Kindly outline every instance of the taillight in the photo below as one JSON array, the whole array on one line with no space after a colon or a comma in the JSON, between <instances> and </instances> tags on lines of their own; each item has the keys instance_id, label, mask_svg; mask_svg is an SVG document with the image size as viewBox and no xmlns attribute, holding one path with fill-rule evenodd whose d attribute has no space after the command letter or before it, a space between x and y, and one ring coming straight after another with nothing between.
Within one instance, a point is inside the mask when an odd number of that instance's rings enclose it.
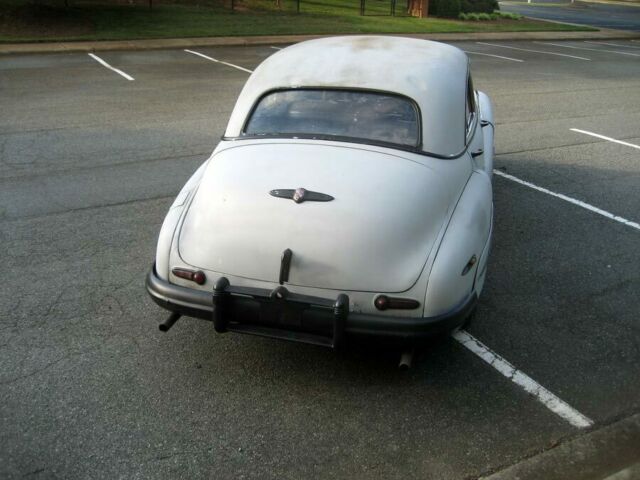
<instances>
[{"instance_id":1,"label":"taillight","mask_svg":"<svg viewBox=\"0 0 640 480\"><path fill-rule=\"evenodd\" d=\"M192 281L202 286L206 281L206 277L205 273L199 270L197 271L181 268L172 268L172 273L176 276L187 280Z\"/></svg>"},{"instance_id":2,"label":"taillight","mask_svg":"<svg viewBox=\"0 0 640 480\"><path fill-rule=\"evenodd\" d=\"M420 302L412 299L403 298L399 298L389 297L385 295L380 295L374 299L374 303L375 307L379 310L398 309L415 309L420 306Z\"/></svg>"}]
</instances>

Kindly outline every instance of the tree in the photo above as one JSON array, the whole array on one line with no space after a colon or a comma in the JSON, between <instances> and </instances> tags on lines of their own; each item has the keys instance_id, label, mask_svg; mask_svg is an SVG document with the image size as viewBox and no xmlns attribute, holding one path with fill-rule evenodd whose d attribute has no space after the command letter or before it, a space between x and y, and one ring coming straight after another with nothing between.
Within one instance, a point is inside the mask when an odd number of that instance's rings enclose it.
<instances>
[{"instance_id":1,"label":"tree","mask_svg":"<svg viewBox=\"0 0 640 480\"><path fill-rule=\"evenodd\" d=\"M413 16L421 18L424 18L428 16L429 4L429 0L409 0L408 5L408 13Z\"/></svg>"}]
</instances>

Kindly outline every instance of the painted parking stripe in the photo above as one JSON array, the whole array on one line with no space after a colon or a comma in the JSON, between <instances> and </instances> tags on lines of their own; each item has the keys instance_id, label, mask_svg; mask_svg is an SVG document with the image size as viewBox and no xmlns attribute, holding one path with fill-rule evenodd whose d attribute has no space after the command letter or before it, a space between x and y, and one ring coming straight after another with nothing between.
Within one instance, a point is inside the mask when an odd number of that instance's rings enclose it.
<instances>
[{"instance_id":1,"label":"painted parking stripe","mask_svg":"<svg viewBox=\"0 0 640 480\"><path fill-rule=\"evenodd\" d=\"M591 44L605 45L610 46L628 48L636 49L640 49L640 46L631 45L627 45L612 43L603 42L591 41L584 41L584 43Z\"/></svg>"},{"instance_id":2,"label":"painted parking stripe","mask_svg":"<svg viewBox=\"0 0 640 480\"><path fill-rule=\"evenodd\" d=\"M477 44L497 47L529 52L559 56L566 57L583 60L590 60L589 58L576 56L545 51L535 50L509 46L489 43L481 42L476 42Z\"/></svg>"},{"instance_id":3,"label":"painted parking stripe","mask_svg":"<svg viewBox=\"0 0 640 480\"><path fill-rule=\"evenodd\" d=\"M580 133L612 142L615 143L633 148L640 149L640 145L637 145L619 140L609 137L595 133L574 128L569 129L575 132Z\"/></svg>"},{"instance_id":4,"label":"painted parking stripe","mask_svg":"<svg viewBox=\"0 0 640 480\"><path fill-rule=\"evenodd\" d=\"M108 69L113 71L130 81L134 81L134 78L129 75L121 70L118 69L110 65L105 61L101 58L94 54L90 53L88 55L102 65Z\"/></svg>"},{"instance_id":5,"label":"painted parking stripe","mask_svg":"<svg viewBox=\"0 0 640 480\"><path fill-rule=\"evenodd\" d=\"M600 49L584 47L579 47L567 45L548 42L534 42L534 43L546 45L550 45L558 47L569 48L573 49L593 51L606 53L610 53L624 55L640 57L640 54L636 53L624 52L617 51L605 49Z\"/></svg>"},{"instance_id":6,"label":"painted parking stripe","mask_svg":"<svg viewBox=\"0 0 640 480\"><path fill-rule=\"evenodd\" d=\"M252 73L252 70L247 69L243 67L213 58L198 52L186 49L184 51L201 57L214 62L217 63L223 64L231 67L248 73Z\"/></svg>"},{"instance_id":7,"label":"painted parking stripe","mask_svg":"<svg viewBox=\"0 0 640 480\"><path fill-rule=\"evenodd\" d=\"M508 57L491 54L476 52L471 51L463 50L465 53L478 55L492 57L511 61L518 62L524 62L524 60Z\"/></svg>"},{"instance_id":8,"label":"painted parking stripe","mask_svg":"<svg viewBox=\"0 0 640 480\"><path fill-rule=\"evenodd\" d=\"M281 47L271 46L269 47L272 49L279 50L283 50L282 49Z\"/></svg>"},{"instance_id":9,"label":"painted parking stripe","mask_svg":"<svg viewBox=\"0 0 640 480\"><path fill-rule=\"evenodd\" d=\"M530 394L554 413L562 418L575 427L580 428L585 428L593 425L593 421L572 407L526 374L515 367L510 363L463 329L452 333L452 337L462 345L495 369L501 374Z\"/></svg>"},{"instance_id":10,"label":"painted parking stripe","mask_svg":"<svg viewBox=\"0 0 640 480\"><path fill-rule=\"evenodd\" d=\"M561 199L573 204L581 207L610 219L618 222L635 229L640 230L640 224L629 220L579 200L567 196L563 194L554 192L521 179L498 170L494 170L494 173L499 176L510 180L533 189Z\"/></svg>"}]
</instances>

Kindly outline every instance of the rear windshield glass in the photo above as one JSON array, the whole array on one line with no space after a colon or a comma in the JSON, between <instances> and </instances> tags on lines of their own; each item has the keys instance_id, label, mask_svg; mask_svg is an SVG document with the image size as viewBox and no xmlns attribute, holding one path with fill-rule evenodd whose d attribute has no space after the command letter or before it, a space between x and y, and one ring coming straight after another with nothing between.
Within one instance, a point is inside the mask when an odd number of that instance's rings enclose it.
<instances>
[{"instance_id":1,"label":"rear windshield glass","mask_svg":"<svg viewBox=\"0 0 640 480\"><path fill-rule=\"evenodd\" d=\"M419 145L419 126L417 110L413 103L408 99L390 94L351 91L303 89L271 92L262 98L253 112L245 128L244 135L286 136L337 136L416 147Z\"/></svg>"}]
</instances>

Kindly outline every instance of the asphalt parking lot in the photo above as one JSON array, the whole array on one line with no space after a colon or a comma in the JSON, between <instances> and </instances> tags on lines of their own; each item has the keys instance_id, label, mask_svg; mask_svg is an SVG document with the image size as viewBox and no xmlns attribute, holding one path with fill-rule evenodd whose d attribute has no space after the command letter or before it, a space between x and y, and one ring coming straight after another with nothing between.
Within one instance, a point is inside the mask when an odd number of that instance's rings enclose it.
<instances>
[{"instance_id":1,"label":"asphalt parking lot","mask_svg":"<svg viewBox=\"0 0 640 480\"><path fill-rule=\"evenodd\" d=\"M475 478L640 411L640 273L640 41L609 41L456 43L470 55L475 85L494 100L497 125L494 241L487 282L476 316L466 331L480 342L466 346L452 337L420 351L411 371L399 372L395 355L357 350L339 354L330 350L239 335L216 335L208 322L185 319L164 335L156 327L165 315L146 295L143 281L154 257L156 237L165 213L185 181L214 148L247 75L249 71L276 50L267 46L192 49L227 65L182 50L99 52L98 60L82 53L0 57L0 258L5 276L0 294L0 478L378 478ZM498 371L507 361L562 404L560 408L540 391L527 392L513 373Z\"/></svg>"},{"instance_id":2,"label":"asphalt parking lot","mask_svg":"<svg viewBox=\"0 0 640 480\"><path fill-rule=\"evenodd\" d=\"M640 31L640 5L628 2L627 4L620 2L615 3L583 1L549 0L534 0L532 4L522 1L500 1L500 9L505 12L518 13L529 17L567 23L572 23L602 28L609 28L621 30Z\"/></svg>"}]
</instances>

